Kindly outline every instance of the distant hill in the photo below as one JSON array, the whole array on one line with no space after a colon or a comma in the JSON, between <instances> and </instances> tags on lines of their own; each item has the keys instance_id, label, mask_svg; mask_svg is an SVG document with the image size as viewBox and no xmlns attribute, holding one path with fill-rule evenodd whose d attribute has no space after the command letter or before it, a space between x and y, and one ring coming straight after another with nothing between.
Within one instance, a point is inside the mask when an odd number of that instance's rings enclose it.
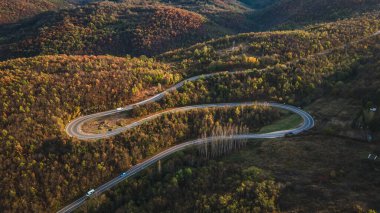
<instances>
[{"instance_id":1,"label":"distant hill","mask_svg":"<svg viewBox=\"0 0 380 213\"><path fill-rule=\"evenodd\" d=\"M280 0L263 10L253 14L252 20L254 30L266 30L276 28L286 29L287 28L293 28L313 23L329 21L334 21L343 18L351 17L361 13L380 9L380 0L305 0Z\"/></svg>"},{"instance_id":2,"label":"distant hill","mask_svg":"<svg viewBox=\"0 0 380 213\"><path fill-rule=\"evenodd\" d=\"M117 2L122 2L129 5L138 5L142 6L151 5L155 5L159 4L164 5L171 6L195 12L204 16L213 22L219 25L227 28L236 32L241 32L249 30L249 20L247 20L247 15L251 12L253 7L243 3L238 0L209 0L205 1L193 0L120 0Z\"/></svg>"},{"instance_id":3,"label":"distant hill","mask_svg":"<svg viewBox=\"0 0 380 213\"><path fill-rule=\"evenodd\" d=\"M8 5L2 13L13 14L13 15L0 16L6 22L18 20L17 16L29 17L41 12L41 10L53 10L75 4L78 6L56 12L43 13L12 25L0 25L0 59L51 54L74 54L78 55L89 54L109 54L121 56L128 54L153 56L173 49L186 47L196 43L228 34L235 34L243 32L249 32L264 31L276 29L289 29L300 28L310 24L336 20L353 16L380 8L378 0L321 0L317 1L305 0L211 0L207 1L187 0L144 0L94 1L68 0L32 0L27 3L19 0L11 3L6 0L0 4ZM11 8L25 8L20 11ZM30 15L22 15L26 12Z\"/></svg>"},{"instance_id":4,"label":"distant hill","mask_svg":"<svg viewBox=\"0 0 380 213\"><path fill-rule=\"evenodd\" d=\"M105 1L103 0L0 0L0 25L4 24L8 24L15 23L21 20L27 19L44 12L51 11L55 11L61 9L65 9L74 7L77 5L82 5L93 2L100 1Z\"/></svg>"},{"instance_id":5,"label":"distant hill","mask_svg":"<svg viewBox=\"0 0 380 213\"><path fill-rule=\"evenodd\" d=\"M137 55L153 55L164 51L207 39L213 36L225 35L224 30L201 15L182 9L161 5L133 6L108 2L101 2L58 12L43 14L19 25L0 28L0 37L4 38L0 47L0 58L8 58L20 56L30 56L42 54L103 54L124 55L128 54Z\"/></svg>"},{"instance_id":6,"label":"distant hill","mask_svg":"<svg viewBox=\"0 0 380 213\"><path fill-rule=\"evenodd\" d=\"M14 23L22 19L28 18L45 11L56 10L60 8L64 8L70 5L70 1L60 0L27 0L29 1L21 0L0 0L0 24Z\"/></svg>"},{"instance_id":7,"label":"distant hill","mask_svg":"<svg viewBox=\"0 0 380 213\"><path fill-rule=\"evenodd\" d=\"M243 3L249 7L250 7L254 9L261 9L269 6L279 1L280 0L239 0L239 2Z\"/></svg>"},{"instance_id":8,"label":"distant hill","mask_svg":"<svg viewBox=\"0 0 380 213\"><path fill-rule=\"evenodd\" d=\"M285 29L301 27L313 23L332 21L344 18L348 18L362 13L380 9L380 2L377 0L289 0L207 0L209 1L185 0L118 0L131 4L145 4L160 3L177 7L196 12L205 16L214 22L235 32L245 32L260 31L272 29Z\"/></svg>"}]
</instances>

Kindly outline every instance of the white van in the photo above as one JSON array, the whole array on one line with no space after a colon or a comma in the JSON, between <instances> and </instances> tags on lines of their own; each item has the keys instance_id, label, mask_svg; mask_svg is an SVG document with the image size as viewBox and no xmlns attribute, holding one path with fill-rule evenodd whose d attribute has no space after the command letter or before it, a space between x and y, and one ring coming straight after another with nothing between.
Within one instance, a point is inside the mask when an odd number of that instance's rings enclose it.
<instances>
[{"instance_id":1,"label":"white van","mask_svg":"<svg viewBox=\"0 0 380 213\"><path fill-rule=\"evenodd\" d=\"M95 189L90 189L92 190L89 190L86 194L87 197L90 197L95 191Z\"/></svg>"}]
</instances>

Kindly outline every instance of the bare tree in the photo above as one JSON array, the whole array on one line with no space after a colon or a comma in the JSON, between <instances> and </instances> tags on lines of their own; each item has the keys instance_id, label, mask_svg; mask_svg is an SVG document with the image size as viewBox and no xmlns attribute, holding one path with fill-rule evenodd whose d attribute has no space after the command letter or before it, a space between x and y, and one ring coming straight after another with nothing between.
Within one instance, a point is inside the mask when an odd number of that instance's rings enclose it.
<instances>
[{"instance_id":1,"label":"bare tree","mask_svg":"<svg viewBox=\"0 0 380 213\"><path fill-rule=\"evenodd\" d=\"M199 146L199 154L207 158L213 158L227 154L235 150L238 150L245 146L248 140L239 140L227 138L228 136L235 135L243 134L249 132L249 128L245 126L241 125L240 126L229 124L225 126L215 126L211 131L210 137L205 132L202 136L203 139L208 137L215 138L211 142L203 144Z\"/></svg>"}]
</instances>

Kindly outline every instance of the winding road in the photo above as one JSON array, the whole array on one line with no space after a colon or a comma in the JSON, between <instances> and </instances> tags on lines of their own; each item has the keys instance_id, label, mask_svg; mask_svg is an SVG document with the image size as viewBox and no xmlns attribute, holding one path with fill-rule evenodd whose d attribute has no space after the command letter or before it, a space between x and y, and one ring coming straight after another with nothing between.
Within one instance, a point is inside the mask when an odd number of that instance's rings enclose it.
<instances>
[{"instance_id":1,"label":"winding road","mask_svg":"<svg viewBox=\"0 0 380 213\"><path fill-rule=\"evenodd\" d=\"M155 114L132 123L126 126L109 131L103 134L96 134L86 133L81 130L84 123L107 116L114 115L123 112L131 110L136 107L160 100L168 93L181 87L188 81L195 81L201 78L207 78L218 75L228 73L234 74L246 71L239 71L235 72L221 72L196 76L187 79L178 83L172 87L154 96L140 102L116 109L80 117L69 123L66 127L67 134L82 140L90 140L106 138L116 135L140 125L148 121L156 118L164 114L203 108L230 107L258 105L272 107L290 111L302 117L303 121L297 128L261 134L257 134L253 133L249 134L222 136L203 138L190 141L176 145L163 151L139 164L135 165L128 170L117 177L102 185L95 189L94 193L90 196L84 196L80 198L58 211L58 213L72 212L84 204L90 197L99 195L112 187L141 171L160 160L174 153L185 149L189 147L212 142L212 141L226 139L240 140L251 139L259 139L280 138L285 136L290 133L293 134L298 134L310 129L314 126L314 120L312 116L306 112L294 106L270 102L255 102L233 103L228 103L208 104L189 106L177 108L167 111ZM373 34L357 41L357 42L370 37L379 35L380 31L378 31ZM331 51L326 50L322 52L314 55L322 55L327 54Z\"/></svg>"},{"instance_id":2,"label":"winding road","mask_svg":"<svg viewBox=\"0 0 380 213\"><path fill-rule=\"evenodd\" d=\"M179 144L167 149L143 162L132 167L128 171L95 189L93 196L98 195L111 188L126 179L141 171L160 160L174 153L185 149L191 146L194 146L212 142L212 141L224 139L242 140L247 139L264 139L284 137L287 133L297 134L307 130L314 126L314 120L310 114L296 107L288 105L268 102L247 102L245 103L231 103L213 104L190 106L178 108L148 117L144 119L133 123L127 126L102 135L81 133L78 135L75 133L81 131L75 131L70 133L80 138L91 139L95 139L109 137L131 128L138 126L147 121L162 115L164 113L170 113L202 108L221 107L227 107L248 106L253 105L268 106L290 111L297 114L303 118L303 123L299 126L297 128L261 134L247 134L211 137L194 140ZM69 205L58 211L60 213L71 212L83 205L89 197L85 195ZM79 127L89 119L94 119L90 116L85 119L78 119L70 123L75 127ZM74 128L70 128L70 130L78 130Z\"/></svg>"},{"instance_id":3,"label":"winding road","mask_svg":"<svg viewBox=\"0 0 380 213\"><path fill-rule=\"evenodd\" d=\"M174 153L185 149L189 147L207 143L217 140L226 139L241 140L248 139L271 138L276 138L283 137L287 134L297 134L307 130L314 126L314 120L310 114L294 106L270 102L254 102L232 103L228 103L208 104L188 106L177 108L152 115L132 123L126 126L109 131L103 134L98 134L86 133L82 131L82 125L87 122L107 116L118 114L146 104L160 100L168 93L181 87L188 81L195 81L201 78L206 78L228 72L221 72L217 73L195 76L185 80L162 92L152 97L138 103L129 105L125 107L98 113L77 118L71 122L66 127L66 131L71 137L75 137L82 140L89 140L100 139L110 137L140 125L148 121L168 113L172 113L196 109L228 107L249 106L255 105L272 107L290 111L297 114L303 118L303 123L298 126L297 128L262 134L247 134L211 137L194 140L179 144L165 150L139 164L132 167L121 175L102 185L95 189L95 193L90 196L95 196L100 194L116 185L126 179L141 171L160 160ZM85 195L62 209L58 213L71 212L83 205L88 198L91 197Z\"/></svg>"}]
</instances>

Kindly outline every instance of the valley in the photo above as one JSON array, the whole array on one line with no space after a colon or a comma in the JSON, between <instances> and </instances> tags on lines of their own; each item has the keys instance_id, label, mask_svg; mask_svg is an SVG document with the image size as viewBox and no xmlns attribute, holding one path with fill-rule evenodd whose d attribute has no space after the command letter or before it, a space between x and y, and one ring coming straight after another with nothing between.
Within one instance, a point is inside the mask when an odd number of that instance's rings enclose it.
<instances>
[{"instance_id":1,"label":"valley","mask_svg":"<svg viewBox=\"0 0 380 213\"><path fill-rule=\"evenodd\" d=\"M0 212L276 212L379 212L379 161L370 156L380 156L380 114L378 108L380 104L380 3L376 0L346 1L252 0L167 1L163 0L100 1L35 0L26 2L6 0L0 4L0 156L1 163L0 196Z\"/></svg>"}]
</instances>

